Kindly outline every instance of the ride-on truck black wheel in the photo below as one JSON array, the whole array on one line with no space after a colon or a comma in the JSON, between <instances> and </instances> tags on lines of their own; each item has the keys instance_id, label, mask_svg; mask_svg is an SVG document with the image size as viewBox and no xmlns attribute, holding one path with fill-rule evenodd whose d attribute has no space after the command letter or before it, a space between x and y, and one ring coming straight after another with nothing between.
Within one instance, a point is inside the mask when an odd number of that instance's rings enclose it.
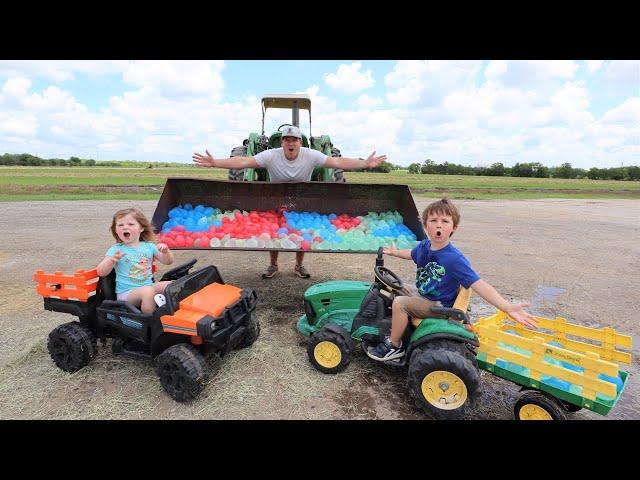
<instances>
[{"instance_id":1,"label":"ride-on truck black wheel","mask_svg":"<svg viewBox=\"0 0 640 480\"><path fill-rule=\"evenodd\" d=\"M343 329L334 325L327 325L321 329L311 337L307 346L308 357L311 363L315 368L324 373L333 374L343 371L350 362L351 356L353 352L353 343L348 333Z\"/></svg>"},{"instance_id":2,"label":"ride-on truck black wheel","mask_svg":"<svg viewBox=\"0 0 640 480\"><path fill-rule=\"evenodd\" d=\"M50 355L56 365L64 371L73 373L79 370L88 364L97 355L97 343L95 335L87 328L78 322L68 322L57 327L49 334L47 347Z\"/></svg>"},{"instance_id":3,"label":"ride-on truck black wheel","mask_svg":"<svg viewBox=\"0 0 640 480\"><path fill-rule=\"evenodd\" d=\"M260 332L260 325L256 315L255 311L253 311L248 322L246 332L243 337L239 344L237 345L236 349L240 349L245 348L251 345L256 341L259 336Z\"/></svg>"},{"instance_id":4,"label":"ride-on truck black wheel","mask_svg":"<svg viewBox=\"0 0 640 480\"><path fill-rule=\"evenodd\" d=\"M165 390L173 399L179 402L187 402L193 400L201 392L208 377L206 362L204 358L195 348L190 345L184 344L178 344L168 348L157 357L156 362L156 371Z\"/></svg>"},{"instance_id":5,"label":"ride-on truck black wheel","mask_svg":"<svg viewBox=\"0 0 640 480\"><path fill-rule=\"evenodd\" d=\"M567 420L565 408L560 401L540 391L534 390L527 390L519 398L514 407L514 415L516 420Z\"/></svg>"},{"instance_id":6,"label":"ride-on truck black wheel","mask_svg":"<svg viewBox=\"0 0 640 480\"><path fill-rule=\"evenodd\" d=\"M451 340L435 339L421 346L412 352L408 372L408 385L410 393L417 405L427 413L437 419L456 419L461 418L466 410L474 403L479 385L479 372L471 352L467 349L463 343Z\"/></svg>"}]
</instances>

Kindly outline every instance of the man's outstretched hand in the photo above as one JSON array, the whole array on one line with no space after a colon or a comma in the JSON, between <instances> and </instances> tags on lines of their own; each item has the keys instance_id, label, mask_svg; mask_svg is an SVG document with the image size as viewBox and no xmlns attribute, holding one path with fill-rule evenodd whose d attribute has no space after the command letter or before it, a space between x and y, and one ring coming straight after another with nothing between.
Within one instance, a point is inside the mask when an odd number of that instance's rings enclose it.
<instances>
[{"instance_id":1,"label":"man's outstretched hand","mask_svg":"<svg viewBox=\"0 0 640 480\"><path fill-rule=\"evenodd\" d=\"M365 160L365 168L375 168L387 159L386 155L375 156L376 151L372 151L374 152Z\"/></svg>"},{"instance_id":2,"label":"man's outstretched hand","mask_svg":"<svg viewBox=\"0 0 640 480\"><path fill-rule=\"evenodd\" d=\"M206 155L203 155L199 153L194 153L192 157L193 161L197 166L204 167L214 167L214 159L212 155L205 149Z\"/></svg>"}]
</instances>

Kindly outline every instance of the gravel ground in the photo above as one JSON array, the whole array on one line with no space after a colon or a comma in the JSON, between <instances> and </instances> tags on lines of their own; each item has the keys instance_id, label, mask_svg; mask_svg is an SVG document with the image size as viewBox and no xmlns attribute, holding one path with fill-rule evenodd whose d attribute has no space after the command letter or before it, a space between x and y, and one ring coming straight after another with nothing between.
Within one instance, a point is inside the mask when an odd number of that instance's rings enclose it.
<instances>
[{"instance_id":1,"label":"gravel ground","mask_svg":"<svg viewBox=\"0 0 640 480\"><path fill-rule=\"evenodd\" d=\"M269 281L259 278L269 256L264 252L177 251L176 263L198 258L198 267L211 263L217 265L227 283L256 289L259 297L258 317L262 326L261 336L251 348L229 353L198 399L190 405L177 404L164 393L150 364L112 355L108 343L90 365L72 375L55 368L46 351L46 337L55 326L74 319L66 314L44 311L32 277L35 270L72 272L81 268L93 268L113 241L108 229L112 212L135 203L151 218L157 203L150 201L61 201L0 203L0 419L429 419L412 403L407 392L405 371L379 367L358 354L344 373L326 376L313 369L306 358L306 340L296 332L294 324L302 313L302 293L313 283L336 279L371 280L375 256L358 254L308 254L305 262L313 277L304 281L293 274L294 254L281 254L281 273ZM632 364L624 367L632 376L621 399L606 418L584 409L573 416L577 419L640 419L640 399L637 378L639 363L640 297L635 293L640 282L640 204L637 200L544 200L529 201L457 201L463 220L453 239L479 273L510 301L532 301L531 312L549 317L562 316L574 323L589 326L613 326L621 333L633 335ZM467 415L469 419L510 419L519 387L482 371L480 405ZM415 272L412 262L386 257L386 265L409 283ZM474 295L471 302L472 318L493 313L494 308ZM419 212L432 200L416 197ZM159 273L169 268L160 264Z\"/></svg>"}]
</instances>

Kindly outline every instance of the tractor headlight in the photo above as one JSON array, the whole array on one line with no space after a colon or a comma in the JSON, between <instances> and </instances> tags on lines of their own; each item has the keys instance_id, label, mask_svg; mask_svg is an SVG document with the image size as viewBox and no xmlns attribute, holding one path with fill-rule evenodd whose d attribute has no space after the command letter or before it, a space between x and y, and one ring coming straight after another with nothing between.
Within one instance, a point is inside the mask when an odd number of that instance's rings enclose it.
<instances>
[{"instance_id":1,"label":"tractor headlight","mask_svg":"<svg viewBox=\"0 0 640 480\"><path fill-rule=\"evenodd\" d=\"M212 331L214 331L217 325L215 320L213 320L210 325L211 332Z\"/></svg>"}]
</instances>

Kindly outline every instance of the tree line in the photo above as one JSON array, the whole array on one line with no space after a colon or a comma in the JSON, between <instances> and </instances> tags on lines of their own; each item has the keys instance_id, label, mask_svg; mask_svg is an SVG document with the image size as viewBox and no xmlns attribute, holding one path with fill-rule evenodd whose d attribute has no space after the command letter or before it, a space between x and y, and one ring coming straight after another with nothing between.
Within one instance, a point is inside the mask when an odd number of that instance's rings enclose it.
<instances>
[{"instance_id":1,"label":"tree line","mask_svg":"<svg viewBox=\"0 0 640 480\"><path fill-rule=\"evenodd\" d=\"M145 168L165 167L184 166L184 163L159 162L141 162L132 160L124 161L97 161L93 159L83 159L73 156L68 159L56 158L45 159L29 154L12 154L6 153L0 156L0 165L15 166L72 166L76 167L80 166L89 167L97 166L104 167L139 167L146 163L149 165Z\"/></svg>"},{"instance_id":2,"label":"tree line","mask_svg":"<svg viewBox=\"0 0 640 480\"><path fill-rule=\"evenodd\" d=\"M575 168L569 163L564 163L557 167L547 167L538 162L526 163L517 163L512 167L506 167L500 162L495 163L488 167L483 166L471 167L446 162L439 164L428 158L422 163L412 163L408 168L409 173L414 174L465 175L486 176L497 176L547 178L580 179L605 180L640 180L640 166L627 166L608 168L601 168L593 167L589 169Z\"/></svg>"},{"instance_id":3,"label":"tree line","mask_svg":"<svg viewBox=\"0 0 640 480\"><path fill-rule=\"evenodd\" d=\"M407 169L410 174L466 175L479 176L499 176L545 178L583 179L604 180L640 180L640 166L627 166L608 168L601 168L593 167L589 169L573 168L571 163L564 163L558 167L547 167L538 162L528 163L517 163L512 167L506 167L500 162L495 163L488 167L480 166L465 166L447 162L439 164L429 158L422 163L411 163ZM192 164L164 162L114 161L97 161L93 159L83 159L73 156L68 159L56 158L45 159L29 154L12 154L6 153L0 156L0 165L15 166L65 166L140 167L142 163L147 163L147 168L170 167L182 167ZM400 170L405 168L388 162L382 162L379 166L366 171L378 173L388 173L394 170Z\"/></svg>"}]
</instances>

